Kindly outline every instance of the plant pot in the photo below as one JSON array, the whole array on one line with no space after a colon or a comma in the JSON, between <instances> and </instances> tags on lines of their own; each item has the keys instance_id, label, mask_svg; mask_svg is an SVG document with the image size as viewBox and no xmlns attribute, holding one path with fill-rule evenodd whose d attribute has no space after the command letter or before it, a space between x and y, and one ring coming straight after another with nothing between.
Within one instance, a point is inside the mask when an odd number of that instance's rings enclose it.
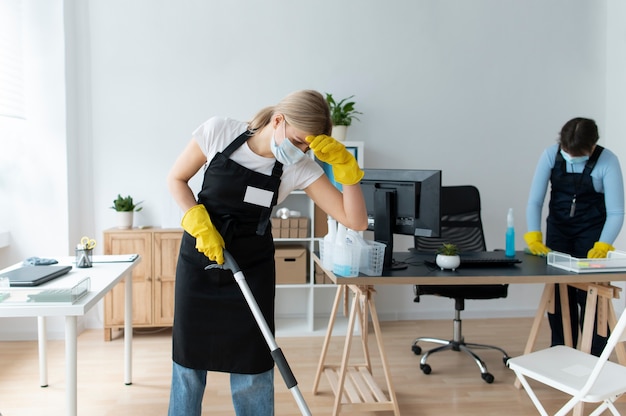
<instances>
[{"instance_id":1,"label":"plant pot","mask_svg":"<svg viewBox=\"0 0 626 416\"><path fill-rule=\"evenodd\" d=\"M332 137L339 141L345 141L347 133L347 130L348 126L342 125L336 125L338 126L333 126L331 136L332 134Z\"/></svg>"},{"instance_id":2,"label":"plant pot","mask_svg":"<svg viewBox=\"0 0 626 416\"><path fill-rule=\"evenodd\" d=\"M134 212L132 211L121 211L116 213L117 217L117 228L120 229L131 229L133 225L133 216Z\"/></svg>"},{"instance_id":3,"label":"plant pot","mask_svg":"<svg viewBox=\"0 0 626 416\"><path fill-rule=\"evenodd\" d=\"M449 256L451 255L446 255L438 254L436 257L436 264L443 270L448 269L454 271L460 264L460 257L457 255Z\"/></svg>"}]
</instances>

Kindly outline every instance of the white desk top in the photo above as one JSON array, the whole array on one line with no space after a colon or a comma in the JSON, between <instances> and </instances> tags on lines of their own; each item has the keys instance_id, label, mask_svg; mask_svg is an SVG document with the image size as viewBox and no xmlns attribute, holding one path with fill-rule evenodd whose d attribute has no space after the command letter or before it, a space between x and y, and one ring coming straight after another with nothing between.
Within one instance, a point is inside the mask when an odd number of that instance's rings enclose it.
<instances>
[{"instance_id":1,"label":"white desk top","mask_svg":"<svg viewBox=\"0 0 626 416\"><path fill-rule=\"evenodd\" d=\"M133 268L141 261L141 256L132 262L94 263L92 268L75 268L73 255L68 257L54 257L59 261L59 265L73 265L73 269L67 274L34 288L14 288L2 289L9 292L29 290L63 288L71 288L86 277L90 277L90 291L74 303L64 302L48 302L12 304L8 302L0 303L0 317L24 317L47 316L82 316L99 301L122 279L129 270ZM0 273L20 267L21 263L2 269Z\"/></svg>"}]
</instances>

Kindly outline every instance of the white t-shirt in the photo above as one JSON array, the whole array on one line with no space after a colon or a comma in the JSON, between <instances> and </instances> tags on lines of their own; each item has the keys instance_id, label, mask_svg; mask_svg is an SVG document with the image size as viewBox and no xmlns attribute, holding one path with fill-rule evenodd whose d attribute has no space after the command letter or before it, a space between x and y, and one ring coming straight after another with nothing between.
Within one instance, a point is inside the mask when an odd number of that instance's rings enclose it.
<instances>
[{"instance_id":1,"label":"white t-shirt","mask_svg":"<svg viewBox=\"0 0 626 416\"><path fill-rule=\"evenodd\" d=\"M191 135L197 142L207 158L205 169L217 153L222 151L235 139L247 130L247 123L228 118L212 117L197 128ZM278 203L282 202L293 190L305 189L323 174L322 168L311 157L304 157L295 164L288 166L283 166L283 172L278 194ZM232 153L230 159L249 169L270 176L276 160L272 157L268 158L258 155L251 150L246 142Z\"/></svg>"}]
</instances>

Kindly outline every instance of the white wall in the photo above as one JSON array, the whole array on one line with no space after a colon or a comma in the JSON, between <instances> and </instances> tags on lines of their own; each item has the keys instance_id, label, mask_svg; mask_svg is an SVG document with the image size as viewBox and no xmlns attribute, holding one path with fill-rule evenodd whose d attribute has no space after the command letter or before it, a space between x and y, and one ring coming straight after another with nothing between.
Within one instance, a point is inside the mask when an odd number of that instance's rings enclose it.
<instances>
[{"instance_id":1,"label":"white wall","mask_svg":"<svg viewBox=\"0 0 626 416\"><path fill-rule=\"evenodd\" d=\"M68 167L72 180L56 176L70 191L70 244L86 232L101 239L102 231L114 225L113 211L108 208L118 192L145 201L135 225L169 225L178 223L178 213L165 189L165 174L197 125L213 114L248 119L261 107L272 104L294 89L312 88L341 97L355 94L362 121L352 125L347 139L365 141L367 168L442 168L444 185L474 183L481 189L488 248L503 247L506 209L515 208L518 246L523 248L524 214L530 179L540 152L555 140L564 121L579 115L596 118L601 129L601 143L613 149L626 161L626 150L616 144L625 129L620 112L623 107L623 29L619 19L626 14L618 0L592 2L584 0L528 1L477 0L471 1L398 0L392 3L370 0L295 2L284 0L254 2L239 0L206 2L187 0L66 0L68 142L72 156ZM404 319L419 316L449 316L451 305L432 298L414 305L409 287L379 287L378 308L383 317ZM538 300L539 286L521 285L511 287L509 299L467 305L468 315L485 315L494 310L500 315L531 314ZM23 248L7 257L0 248L0 261L17 261L25 255ZM10 230L16 239L26 241L26 232ZM397 247L411 244L404 238Z\"/></svg>"},{"instance_id":2,"label":"white wall","mask_svg":"<svg viewBox=\"0 0 626 416\"><path fill-rule=\"evenodd\" d=\"M607 39L606 46L607 50L606 101L606 126L604 130L604 135L612 150L620 156L623 173L626 173L626 127L624 120L624 110L626 106L626 80L623 76L626 72L626 50L624 43L626 36L626 28L623 24L626 13L626 3L619 0L609 0L607 10ZM626 233L623 228L614 245L623 251L626 247ZM615 302L622 310L626 304L626 299L623 295L621 300ZM622 287L626 292L626 283L622 282L616 285Z\"/></svg>"}]
</instances>

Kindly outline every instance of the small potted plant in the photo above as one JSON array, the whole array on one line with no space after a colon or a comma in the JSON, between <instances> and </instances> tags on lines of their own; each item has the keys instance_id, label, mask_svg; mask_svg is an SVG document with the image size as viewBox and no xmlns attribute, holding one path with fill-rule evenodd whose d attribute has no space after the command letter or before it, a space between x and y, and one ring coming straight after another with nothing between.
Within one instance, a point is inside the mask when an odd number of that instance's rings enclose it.
<instances>
[{"instance_id":1,"label":"small potted plant","mask_svg":"<svg viewBox=\"0 0 626 416\"><path fill-rule=\"evenodd\" d=\"M332 136L338 140L345 140L347 129L351 124L353 120L359 120L357 114L363 114L355 109L355 102L350 100L355 96L353 95L338 101L333 98L332 94L326 93L326 100L329 106L333 128Z\"/></svg>"},{"instance_id":2,"label":"small potted plant","mask_svg":"<svg viewBox=\"0 0 626 416\"><path fill-rule=\"evenodd\" d=\"M460 264L460 257L458 254L458 247L454 244L448 243L444 243L438 248L437 252L436 263L442 270L446 269L455 270Z\"/></svg>"},{"instance_id":3,"label":"small potted plant","mask_svg":"<svg viewBox=\"0 0 626 416\"><path fill-rule=\"evenodd\" d=\"M123 229L128 229L132 228L133 222L133 218L134 212L138 212L142 210L142 207L137 206L142 203L142 201L135 203L130 195L123 198L119 193L117 197L113 202L113 206L109 207L115 210L118 214L118 228Z\"/></svg>"}]
</instances>

